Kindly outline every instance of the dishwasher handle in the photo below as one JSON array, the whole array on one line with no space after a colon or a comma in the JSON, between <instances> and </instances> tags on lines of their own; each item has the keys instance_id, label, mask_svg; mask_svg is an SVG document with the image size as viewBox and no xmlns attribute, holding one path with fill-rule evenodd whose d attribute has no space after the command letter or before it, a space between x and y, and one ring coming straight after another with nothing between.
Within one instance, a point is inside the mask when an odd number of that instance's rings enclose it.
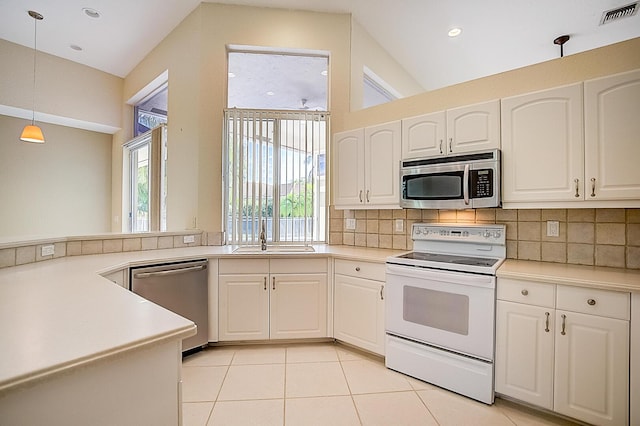
<instances>
[{"instance_id":1,"label":"dishwasher handle","mask_svg":"<svg viewBox=\"0 0 640 426\"><path fill-rule=\"evenodd\" d=\"M164 276L180 274L190 272L200 271L206 269L207 265L205 263L201 265L183 268L165 270L153 272L148 272L138 273L134 274L134 278L139 279L150 278L148 277Z\"/></svg>"}]
</instances>

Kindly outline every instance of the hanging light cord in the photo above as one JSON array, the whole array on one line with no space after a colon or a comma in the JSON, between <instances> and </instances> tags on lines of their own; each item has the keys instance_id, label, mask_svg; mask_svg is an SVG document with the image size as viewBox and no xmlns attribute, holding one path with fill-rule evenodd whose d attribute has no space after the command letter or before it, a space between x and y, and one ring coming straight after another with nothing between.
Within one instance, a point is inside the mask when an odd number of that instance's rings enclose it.
<instances>
[{"instance_id":1,"label":"hanging light cord","mask_svg":"<svg viewBox=\"0 0 640 426\"><path fill-rule=\"evenodd\" d=\"M33 82L32 105L32 125L34 125L35 119L35 104L36 82L36 70L37 36L37 18L33 15L34 21L34 48L33 71Z\"/></svg>"}]
</instances>

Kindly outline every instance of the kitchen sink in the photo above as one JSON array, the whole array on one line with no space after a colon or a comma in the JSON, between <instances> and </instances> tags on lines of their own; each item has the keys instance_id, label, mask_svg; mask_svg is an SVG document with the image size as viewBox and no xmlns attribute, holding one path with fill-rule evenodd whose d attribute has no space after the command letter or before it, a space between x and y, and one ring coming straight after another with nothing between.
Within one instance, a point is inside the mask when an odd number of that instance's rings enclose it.
<instances>
[{"instance_id":1,"label":"kitchen sink","mask_svg":"<svg viewBox=\"0 0 640 426\"><path fill-rule=\"evenodd\" d=\"M310 246L286 245L273 245L269 246L268 245L266 250L261 250L261 246L242 246L237 248L233 250L233 253L244 254L267 254L288 253L286 254L294 253L315 252L314 248Z\"/></svg>"}]
</instances>

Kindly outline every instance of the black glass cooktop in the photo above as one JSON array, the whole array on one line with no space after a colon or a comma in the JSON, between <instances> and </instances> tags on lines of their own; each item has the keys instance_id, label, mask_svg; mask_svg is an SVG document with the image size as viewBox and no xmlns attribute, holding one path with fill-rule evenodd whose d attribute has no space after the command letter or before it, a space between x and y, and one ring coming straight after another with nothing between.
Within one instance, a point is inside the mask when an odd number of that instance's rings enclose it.
<instances>
[{"instance_id":1,"label":"black glass cooktop","mask_svg":"<svg viewBox=\"0 0 640 426\"><path fill-rule=\"evenodd\" d=\"M411 252L396 257L421 261L440 262L445 263L465 265L485 267L491 267L498 262L499 259L493 258L484 258L478 257L460 256L444 254L424 252Z\"/></svg>"}]
</instances>

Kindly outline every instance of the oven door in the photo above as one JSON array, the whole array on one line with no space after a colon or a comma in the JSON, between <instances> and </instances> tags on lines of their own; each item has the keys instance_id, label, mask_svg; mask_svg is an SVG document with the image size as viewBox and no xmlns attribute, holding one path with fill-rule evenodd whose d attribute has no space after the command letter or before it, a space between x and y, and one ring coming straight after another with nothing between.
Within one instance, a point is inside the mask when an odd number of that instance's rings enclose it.
<instances>
[{"instance_id":1,"label":"oven door","mask_svg":"<svg viewBox=\"0 0 640 426\"><path fill-rule=\"evenodd\" d=\"M385 320L387 333L395 335L488 361L493 361L494 347L495 276L456 272L387 264L386 273L386 315Z\"/></svg>"}]
</instances>

